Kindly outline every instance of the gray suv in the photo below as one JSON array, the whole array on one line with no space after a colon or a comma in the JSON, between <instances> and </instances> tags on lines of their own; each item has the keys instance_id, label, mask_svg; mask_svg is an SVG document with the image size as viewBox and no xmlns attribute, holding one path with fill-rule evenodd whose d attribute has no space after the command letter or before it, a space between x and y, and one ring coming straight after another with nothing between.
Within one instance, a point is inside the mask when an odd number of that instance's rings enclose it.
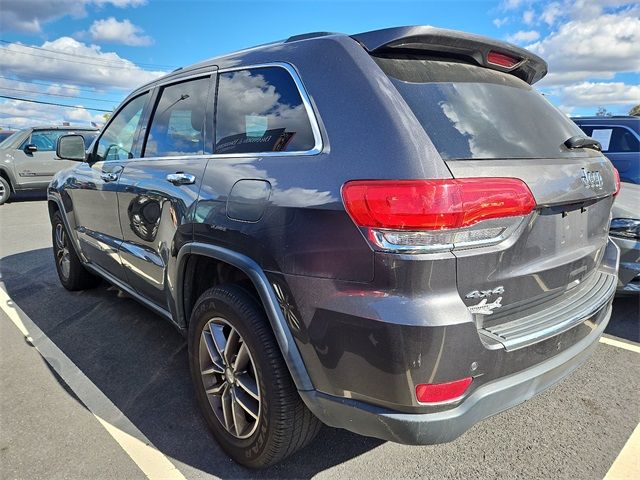
<instances>
[{"instance_id":1,"label":"gray suv","mask_svg":"<svg viewBox=\"0 0 640 480\"><path fill-rule=\"evenodd\" d=\"M56 156L56 149L57 141L60 136L75 133L83 135L87 148L97 135L97 128L88 128L53 126L42 126L25 129L17 132L4 140L0 145L0 205L6 202L14 192L38 190L45 191L54 174L75 164L71 161L63 160Z\"/></svg>"},{"instance_id":2,"label":"gray suv","mask_svg":"<svg viewBox=\"0 0 640 480\"><path fill-rule=\"evenodd\" d=\"M586 360L609 322L620 252L608 237L610 211L618 186L615 169L599 150L599 146L531 87L548 70L545 61L525 50L487 38L428 27L404 27L353 35L314 33L234 53L181 69L134 91L116 111L85 157L83 138L74 134L59 139L59 155L79 162L53 179L48 190L55 260L60 282L69 290L87 289L104 278L173 323L186 337L193 384L202 413L217 440L234 460L252 468L274 464L310 442L322 423L372 437L409 444L431 444L453 440L477 422L523 402L561 380Z\"/></svg>"}]
</instances>

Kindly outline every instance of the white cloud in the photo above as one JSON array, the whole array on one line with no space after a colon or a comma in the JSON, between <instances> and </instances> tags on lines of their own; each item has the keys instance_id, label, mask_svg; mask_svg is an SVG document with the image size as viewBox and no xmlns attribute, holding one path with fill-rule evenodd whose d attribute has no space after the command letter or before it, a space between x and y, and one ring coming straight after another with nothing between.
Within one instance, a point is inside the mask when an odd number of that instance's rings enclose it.
<instances>
[{"instance_id":1,"label":"white cloud","mask_svg":"<svg viewBox=\"0 0 640 480\"><path fill-rule=\"evenodd\" d=\"M40 47L49 50L54 50L77 55L76 57L30 49L15 43L4 47L4 52L0 59L0 69L13 75L23 80L52 80L73 85L87 85L94 88L131 90L136 87L153 80L166 72L143 70L131 61L127 60L112 52L103 52L98 45L87 45L69 37L62 37L50 42L44 42Z\"/></svg>"},{"instance_id":2,"label":"white cloud","mask_svg":"<svg viewBox=\"0 0 640 480\"><path fill-rule=\"evenodd\" d=\"M562 15L564 10L558 2L553 2L544 7L540 18L548 25L551 26L555 24L557 19Z\"/></svg>"},{"instance_id":3,"label":"white cloud","mask_svg":"<svg viewBox=\"0 0 640 480\"><path fill-rule=\"evenodd\" d=\"M98 42L115 43L133 46L147 46L153 44L153 39L149 36L143 35L144 31L139 27L133 24L127 19L119 21L113 17L94 21L89 30L89 32L93 40Z\"/></svg>"},{"instance_id":4,"label":"white cloud","mask_svg":"<svg viewBox=\"0 0 640 480\"><path fill-rule=\"evenodd\" d=\"M563 24L555 31L541 40L526 47L549 62L550 74L540 82L544 85L558 85L594 79L610 79L620 72L640 72L640 20L637 16L622 13L618 14L604 14L588 20L572 20Z\"/></svg>"},{"instance_id":5,"label":"white cloud","mask_svg":"<svg viewBox=\"0 0 640 480\"><path fill-rule=\"evenodd\" d=\"M501 7L505 10L514 10L519 8L526 1L522 0L503 0Z\"/></svg>"},{"instance_id":6,"label":"white cloud","mask_svg":"<svg viewBox=\"0 0 640 480\"><path fill-rule=\"evenodd\" d=\"M523 13L522 18L523 22L527 25L531 25L533 23L534 17L535 12L534 11L529 9L530 10L527 10Z\"/></svg>"},{"instance_id":7,"label":"white cloud","mask_svg":"<svg viewBox=\"0 0 640 480\"><path fill-rule=\"evenodd\" d=\"M103 114L91 112L80 106L72 108L64 108L55 106L21 102L13 100L8 100L0 104L0 124L4 126L10 126L17 129L31 126L35 123L40 124L55 124L59 125L66 121L74 125L90 126L90 122L94 122L98 124L104 123Z\"/></svg>"},{"instance_id":8,"label":"white cloud","mask_svg":"<svg viewBox=\"0 0 640 480\"><path fill-rule=\"evenodd\" d=\"M504 17L502 18L497 18L493 20L493 24L498 28L502 28L501 27L509 22L509 17Z\"/></svg>"},{"instance_id":9,"label":"white cloud","mask_svg":"<svg viewBox=\"0 0 640 480\"><path fill-rule=\"evenodd\" d=\"M513 43L529 42L537 40L540 36L539 32L534 30L529 31L519 31L514 34L507 37L507 41Z\"/></svg>"},{"instance_id":10,"label":"white cloud","mask_svg":"<svg viewBox=\"0 0 640 480\"><path fill-rule=\"evenodd\" d=\"M637 104L640 100L640 85L631 85L620 82L583 82L578 84L561 87L554 92L561 100L564 105L575 107L588 107L608 105L630 105Z\"/></svg>"},{"instance_id":11,"label":"white cloud","mask_svg":"<svg viewBox=\"0 0 640 480\"><path fill-rule=\"evenodd\" d=\"M20 0L2 0L2 13L0 17L0 30L10 30L31 33L39 33L42 29L42 25L66 16L71 16L75 18L81 18L86 16L86 6L91 4L100 7L110 4L120 8L131 7L136 7L146 4L148 0Z\"/></svg>"}]
</instances>

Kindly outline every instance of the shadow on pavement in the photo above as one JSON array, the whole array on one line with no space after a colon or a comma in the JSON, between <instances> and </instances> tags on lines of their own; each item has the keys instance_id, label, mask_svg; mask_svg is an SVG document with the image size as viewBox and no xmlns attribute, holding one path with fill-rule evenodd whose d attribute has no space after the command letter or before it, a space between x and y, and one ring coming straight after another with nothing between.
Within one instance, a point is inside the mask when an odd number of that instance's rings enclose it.
<instances>
[{"instance_id":1,"label":"shadow on pavement","mask_svg":"<svg viewBox=\"0 0 640 480\"><path fill-rule=\"evenodd\" d=\"M84 373L164 454L194 468L224 478L308 478L326 469L360 455L382 444L379 440L359 436L343 430L324 427L314 442L284 462L269 469L261 471L248 470L233 463L217 445L201 417L191 387L185 340L167 321L148 310L104 282L95 289L82 292L68 292L58 282L51 249L39 249L0 259L0 278L4 283L9 295L39 327Z\"/></svg>"},{"instance_id":2,"label":"shadow on pavement","mask_svg":"<svg viewBox=\"0 0 640 480\"><path fill-rule=\"evenodd\" d=\"M12 193L9 199L6 203L17 203L37 201L43 201L47 199L47 194L45 190L41 191L32 191L24 192Z\"/></svg>"},{"instance_id":3,"label":"shadow on pavement","mask_svg":"<svg viewBox=\"0 0 640 480\"><path fill-rule=\"evenodd\" d=\"M611 320L604 333L635 342L640 343L640 294L636 295L617 296L614 301Z\"/></svg>"}]
</instances>

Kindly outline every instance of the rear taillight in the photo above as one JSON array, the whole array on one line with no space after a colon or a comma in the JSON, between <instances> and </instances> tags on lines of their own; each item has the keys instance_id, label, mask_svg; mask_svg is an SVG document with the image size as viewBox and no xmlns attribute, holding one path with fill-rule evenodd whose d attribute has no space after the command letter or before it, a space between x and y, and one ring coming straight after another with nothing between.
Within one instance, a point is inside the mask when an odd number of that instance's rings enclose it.
<instances>
[{"instance_id":1,"label":"rear taillight","mask_svg":"<svg viewBox=\"0 0 640 480\"><path fill-rule=\"evenodd\" d=\"M614 166L613 171L614 169L615 183L615 191L613 195L614 197L617 196L620 191L620 176L618 171Z\"/></svg>"},{"instance_id":2,"label":"rear taillight","mask_svg":"<svg viewBox=\"0 0 640 480\"><path fill-rule=\"evenodd\" d=\"M517 58L512 57L508 55L494 51L489 51L487 55L487 63L499 66L505 68L511 68L520 62L521 60Z\"/></svg>"},{"instance_id":3,"label":"rear taillight","mask_svg":"<svg viewBox=\"0 0 640 480\"><path fill-rule=\"evenodd\" d=\"M342 195L346 210L374 246L382 250L397 251L424 251L450 249L456 246L483 244L499 241L504 237L503 233L519 221L513 217L522 217L529 214L535 207L535 199L524 182L513 178L464 178L466 179L349 181L343 186Z\"/></svg>"},{"instance_id":4,"label":"rear taillight","mask_svg":"<svg viewBox=\"0 0 640 480\"><path fill-rule=\"evenodd\" d=\"M437 403L455 400L462 396L471 384L473 380L472 377L467 377L462 379L450 382L438 384L420 384L416 386L416 397L419 403Z\"/></svg>"}]
</instances>

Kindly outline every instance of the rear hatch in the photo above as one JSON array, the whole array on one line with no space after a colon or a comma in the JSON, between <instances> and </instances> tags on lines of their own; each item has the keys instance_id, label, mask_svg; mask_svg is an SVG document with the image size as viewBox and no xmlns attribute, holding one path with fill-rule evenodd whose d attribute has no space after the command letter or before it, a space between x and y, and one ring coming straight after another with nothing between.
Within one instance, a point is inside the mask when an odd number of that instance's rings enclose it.
<instances>
[{"instance_id":1,"label":"rear hatch","mask_svg":"<svg viewBox=\"0 0 640 480\"><path fill-rule=\"evenodd\" d=\"M460 296L475 315L479 328L497 327L549 305L557 304L593 282L607 245L610 211L616 186L615 172L610 162L595 148L569 148L565 142L572 137L584 135L573 122L553 106L529 84L546 73L546 65L538 58L515 47L493 43L488 46L476 38L457 44L450 38L440 41L438 36L421 37L415 34L408 40L395 39L390 43L378 42L370 53L398 90L430 138L455 179L508 177L523 180L533 195L537 207L529 215L512 221L519 223L505 240L495 245L452 249L457 258L457 286ZM487 65L487 56L492 52L499 52L506 67ZM481 303L493 304L495 308L472 310Z\"/></svg>"}]
</instances>

